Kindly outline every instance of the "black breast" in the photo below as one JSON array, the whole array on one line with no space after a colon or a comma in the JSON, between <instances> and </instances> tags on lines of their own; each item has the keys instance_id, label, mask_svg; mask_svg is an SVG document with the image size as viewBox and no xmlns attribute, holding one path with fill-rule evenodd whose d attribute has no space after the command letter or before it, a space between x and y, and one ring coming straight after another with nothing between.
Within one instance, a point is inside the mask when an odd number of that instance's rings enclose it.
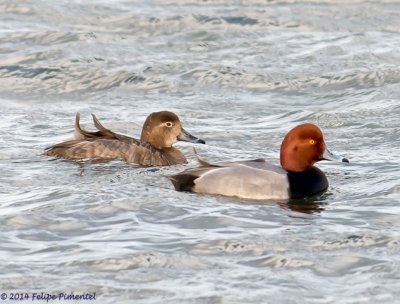
<instances>
[{"instance_id":1,"label":"black breast","mask_svg":"<svg viewBox=\"0 0 400 304\"><path fill-rule=\"evenodd\" d=\"M319 169L313 166L312 168L302 172L287 172L290 188L290 198L302 198L320 193L325 191L328 187L328 181L324 173Z\"/></svg>"}]
</instances>

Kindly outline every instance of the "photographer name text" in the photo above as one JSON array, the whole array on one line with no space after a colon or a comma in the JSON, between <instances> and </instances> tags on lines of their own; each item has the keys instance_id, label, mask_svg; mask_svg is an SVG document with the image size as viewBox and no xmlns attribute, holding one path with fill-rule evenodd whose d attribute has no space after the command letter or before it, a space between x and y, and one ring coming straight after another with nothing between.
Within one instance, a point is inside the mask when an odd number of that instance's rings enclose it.
<instances>
[{"instance_id":1,"label":"photographer name text","mask_svg":"<svg viewBox=\"0 0 400 304\"><path fill-rule=\"evenodd\" d=\"M96 300L96 292L90 293L81 293L83 294L75 293L64 293L62 292L58 293L36 292L29 292L31 293L25 292L0 292L0 301L6 301L4 300L13 301L26 301L43 302L66 301L92 301Z\"/></svg>"}]
</instances>

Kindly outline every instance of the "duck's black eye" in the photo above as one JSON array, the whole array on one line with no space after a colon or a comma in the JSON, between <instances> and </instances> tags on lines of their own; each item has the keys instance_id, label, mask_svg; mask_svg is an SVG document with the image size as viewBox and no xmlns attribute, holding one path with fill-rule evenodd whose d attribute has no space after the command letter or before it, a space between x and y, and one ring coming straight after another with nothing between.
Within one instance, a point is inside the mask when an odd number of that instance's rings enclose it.
<instances>
[{"instance_id":1,"label":"duck's black eye","mask_svg":"<svg viewBox=\"0 0 400 304\"><path fill-rule=\"evenodd\" d=\"M165 124L165 126L170 128L171 127L173 126L173 123L168 121L169 122L165 122L164 126Z\"/></svg>"}]
</instances>

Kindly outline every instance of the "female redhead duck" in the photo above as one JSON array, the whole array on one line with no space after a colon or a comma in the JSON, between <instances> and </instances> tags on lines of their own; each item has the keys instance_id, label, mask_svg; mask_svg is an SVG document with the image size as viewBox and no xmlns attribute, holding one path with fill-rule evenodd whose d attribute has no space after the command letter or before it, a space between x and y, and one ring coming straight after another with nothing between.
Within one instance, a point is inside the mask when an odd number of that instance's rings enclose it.
<instances>
[{"instance_id":1,"label":"female redhead duck","mask_svg":"<svg viewBox=\"0 0 400 304\"><path fill-rule=\"evenodd\" d=\"M96 117L92 114L95 127L99 130L96 132L89 132L81 129L79 122L80 114L76 114L74 139L54 145L46 149L45 154L51 156L62 157L68 159L101 159L106 160L117 159L121 159L129 163L145 166L159 166L181 164L188 162L182 152L171 146L179 140L195 143L205 143L204 140L196 138L183 129L177 115L171 112L165 111L151 113L147 118L142 129L140 140L127 136L115 133L110 130L105 128Z\"/></svg>"},{"instance_id":2,"label":"female redhead duck","mask_svg":"<svg viewBox=\"0 0 400 304\"><path fill-rule=\"evenodd\" d=\"M169 177L176 190L238 197L248 199L260 199L258 200L301 198L314 195L325 191L328 187L328 181L324 173L313 164L321 160L332 160L344 162L348 162L347 159L332 154L327 148L321 130L314 124L306 123L293 128L286 136L282 143L280 157L281 166L269 164L262 159L248 161L211 164L199 158L200 168L190 169Z\"/></svg>"}]
</instances>

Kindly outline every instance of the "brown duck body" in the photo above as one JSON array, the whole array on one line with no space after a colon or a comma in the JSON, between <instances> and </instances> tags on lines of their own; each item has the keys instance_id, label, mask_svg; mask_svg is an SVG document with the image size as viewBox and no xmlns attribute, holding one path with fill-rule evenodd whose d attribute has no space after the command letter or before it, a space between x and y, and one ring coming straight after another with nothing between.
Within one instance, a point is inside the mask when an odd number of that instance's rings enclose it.
<instances>
[{"instance_id":1,"label":"brown duck body","mask_svg":"<svg viewBox=\"0 0 400 304\"><path fill-rule=\"evenodd\" d=\"M82 129L79 124L80 116L78 112L76 116L74 139L54 145L46 149L45 154L53 156L76 160L83 159L99 159L104 160L121 159L131 164L135 164L143 166L160 166L180 164L188 162L182 152L171 146L178 140L188 141L198 143L204 143L204 141L193 136L186 132L181 126L179 119L174 113L164 111L150 114L144 124L140 140L127 136L115 133L102 125L95 115L92 115L95 126L99 131L91 132Z\"/></svg>"},{"instance_id":2,"label":"brown duck body","mask_svg":"<svg viewBox=\"0 0 400 304\"><path fill-rule=\"evenodd\" d=\"M148 144L137 143L133 141L130 142L104 138L97 138L99 139L77 140L72 140L57 144L47 149L46 154L50 156L62 157L68 159L74 160L85 159L100 159L105 160L120 159L132 164L136 164L144 166L161 166L187 163L185 156L177 149L172 147L167 149L158 150Z\"/></svg>"}]
</instances>

